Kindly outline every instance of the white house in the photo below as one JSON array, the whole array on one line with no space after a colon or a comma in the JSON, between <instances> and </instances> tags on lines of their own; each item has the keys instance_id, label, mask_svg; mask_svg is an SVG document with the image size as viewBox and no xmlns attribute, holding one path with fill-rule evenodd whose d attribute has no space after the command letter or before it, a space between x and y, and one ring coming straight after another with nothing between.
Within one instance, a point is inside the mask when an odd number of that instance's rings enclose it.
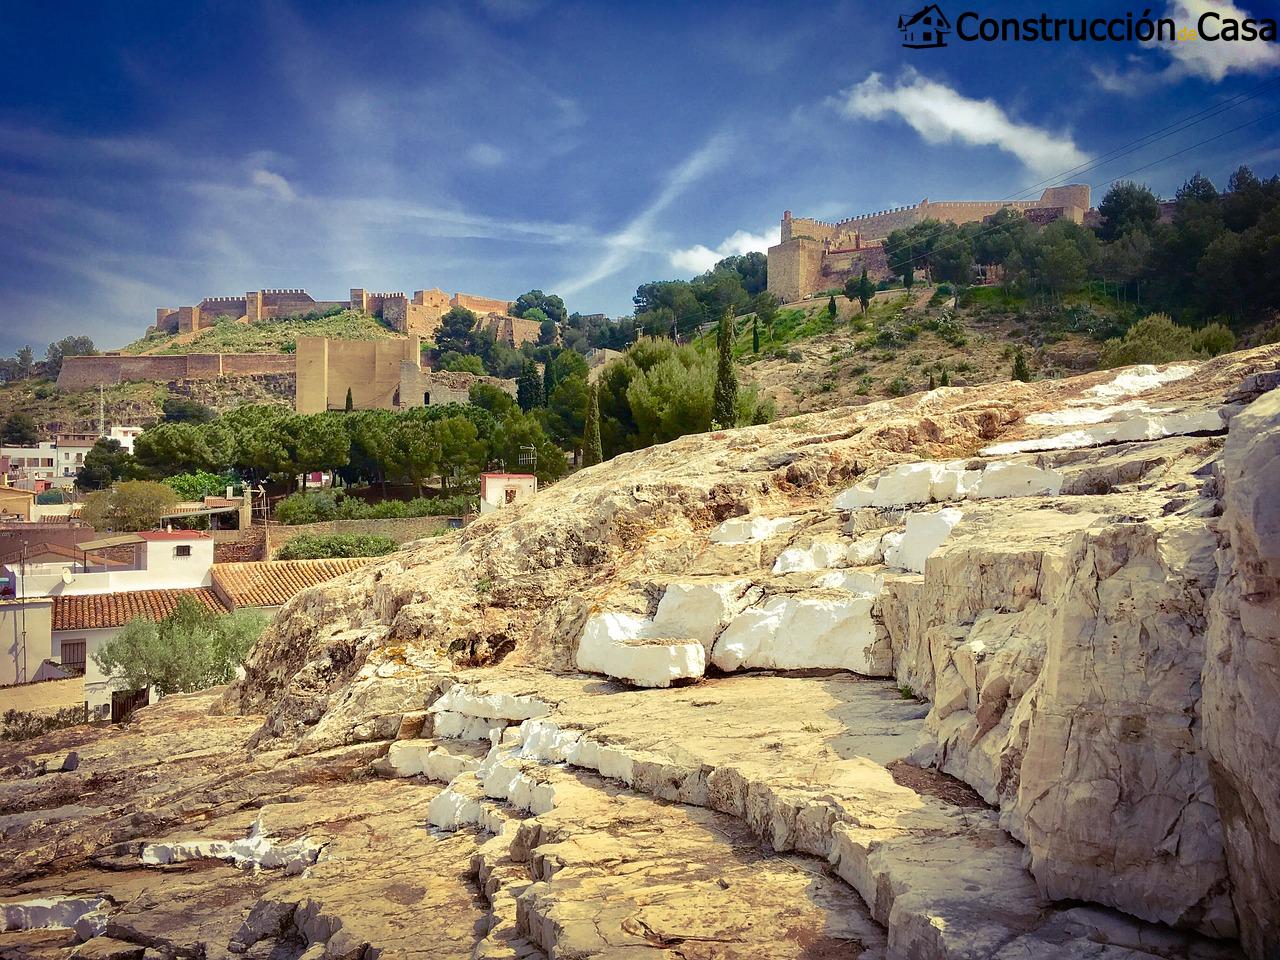
<instances>
[{"instance_id":1,"label":"white house","mask_svg":"<svg viewBox=\"0 0 1280 960\"><path fill-rule=\"evenodd\" d=\"M83 464L85 456L93 447L97 440L75 435L74 437L59 437L55 443L57 458L57 475L65 478L74 477Z\"/></svg>"},{"instance_id":2,"label":"white house","mask_svg":"<svg viewBox=\"0 0 1280 960\"><path fill-rule=\"evenodd\" d=\"M537 492L537 480L535 475L529 474L497 473L482 473L480 479L480 514L491 513L508 505L525 501Z\"/></svg>"},{"instance_id":3,"label":"white house","mask_svg":"<svg viewBox=\"0 0 1280 960\"><path fill-rule=\"evenodd\" d=\"M212 588L141 590L103 594L56 596L52 600L51 635L51 657L63 667L83 674L85 694L92 715L110 716L114 699L132 699L141 695L124 689L119 681L106 676L94 661L94 654L132 620L141 618L159 621L174 611L182 598L188 597L218 613L226 612L226 608ZM150 702L149 694L142 702Z\"/></svg>"},{"instance_id":4,"label":"white house","mask_svg":"<svg viewBox=\"0 0 1280 960\"><path fill-rule=\"evenodd\" d=\"M14 585L13 592L18 597L83 595L145 590L184 590L210 586L214 554L214 541L209 533L201 531L145 531L140 533L111 536L78 544L75 549L81 554L123 547L133 547L133 562L121 565L79 561L72 559L9 566L7 572Z\"/></svg>"},{"instance_id":5,"label":"white house","mask_svg":"<svg viewBox=\"0 0 1280 960\"><path fill-rule=\"evenodd\" d=\"M108 432L108 439L118 440L124 450L132 454L134 450L134 443L137 437L143 432L143 428L138 426L120 425L111 427Z\"/></svg>"},{"instance_id":6,"label":"white house","mask_svg":"<svg viewBox=\"0 0 1280 960\"><path fill-rule=\"evenodd\" d=\"M6 445L0 446L0 459L7 460L9 475L14 480L53 480L59 475L57 445L51 441L44 441L34 446L20 446Z\"/></svg>"}]
</instances>

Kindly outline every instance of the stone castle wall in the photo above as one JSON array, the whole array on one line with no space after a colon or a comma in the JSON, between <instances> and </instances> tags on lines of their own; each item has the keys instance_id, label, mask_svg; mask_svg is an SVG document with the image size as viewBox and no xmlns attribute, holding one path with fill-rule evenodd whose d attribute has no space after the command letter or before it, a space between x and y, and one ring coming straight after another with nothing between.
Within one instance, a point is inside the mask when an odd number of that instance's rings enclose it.
<instances>
[{"instance_id":1,"label":"stone castle wall","mask_svg":"<svg viewBox=\"0 0 1280 960\"><path fill-rule=\"evenodd\" d=\"M450 301L451 306L460 306L479 314L490 313L508 314L515 302L461 293L455 293Z\"/></svg>"},{"instance_id":2,"label":"stone castle wall","mask_svg":"<svg viewBox=\"0 0 1280 960\"><path fill-rule=\"evenodd\" d=\"M316 413L332 409L343 410L349 389L356 409L396 409L402 406L421 406L424 398L417 396L418 385L411 373L420 369L420 339L414 335L401 339L362 341L338 340L321 337L298 337L296 343L296 365L295 410L300 413Z\"/></svg>"},{"instance_id":3,"label":"stone castle wall","mask_svg":"<svg viewBox=\"0 0 1280 960\"><path fill-rule=\"evenodd\" d=\"M65 358L57 382L58 389L66 391L82 390L132 381L164 381L194 379L215 379L225 376L241 376L261 374L294 373L294 356L277 354L200 354L153 356L107 355Z\"/></svg>"},{"instance_id":4,"label":"stone castle wall","mask_svg":"<svg viewBox=\"0 0 1280 960\"><path fill-rule=\"evenodd\" d=\"M781 223L781 243L768 249L768 289L785 303L842 284L849 274L867 267L869 275L881 279L890 275L882 254L869 251L893 232L929 220L960 224L979 222L1006 208L1021 210L1033 223L1044 224L1064 217L1083 224L1090 210L1090 188L1086 183L1046 188L1038 200L948 201L928 201L831 222L794 217L786 210ZM814 264L815 248L819 262Z\"/></svg>"}]
</instances>

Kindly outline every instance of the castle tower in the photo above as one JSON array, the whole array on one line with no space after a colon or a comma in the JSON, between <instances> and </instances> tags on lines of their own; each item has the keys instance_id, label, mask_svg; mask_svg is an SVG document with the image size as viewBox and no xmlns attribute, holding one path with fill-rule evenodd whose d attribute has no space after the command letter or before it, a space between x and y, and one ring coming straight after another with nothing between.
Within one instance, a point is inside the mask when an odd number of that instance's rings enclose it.
<instances>
[{"instance_id":1,"label":"castle tower","mask_svg":"<svg viewBox=\"0 0 1280 960\"><path fill-rule=\"evenodd\" d=\"M262 319L263 296L262 291L249 291L245 293L246 309L245 316L249 322L255 322Z\"/></svg>"},{"instance_id":2,"label":"castle tower","mask_svg":"<svg viewBox=\"0 0 1280 960\"><path fill-rule=\"evenodd\" d=\"M350 288L350 309L367 312L368 308L368 295L367 291L361 288Z\"/></svg>"}]
</instances>

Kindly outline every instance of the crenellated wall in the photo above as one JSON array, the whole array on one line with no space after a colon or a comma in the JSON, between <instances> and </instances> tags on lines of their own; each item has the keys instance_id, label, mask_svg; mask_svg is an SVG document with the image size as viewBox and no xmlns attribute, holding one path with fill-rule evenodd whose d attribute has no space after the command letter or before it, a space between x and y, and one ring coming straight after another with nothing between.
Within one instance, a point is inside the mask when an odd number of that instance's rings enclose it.
<instances>
[{"instance_id":1,"label":"crenellated wall","mask_svg":"<svg viewBox=\"0 0 1280 960\"><path fill-rule=\"evenodd\" d=\"M882 278L890 275L882 254L862 250L875 246L893 232L930 219L959 225L981 221L1006 208L1022 211L1033 223L1043 224L1064 218L1083 224L1090 211L1090 187L1085 183L1046 188L1038 200L931 201L927 198L916 204L887 209L832 222L793 217L791 211L785 211L781 223L781 243L768 250L768 288L785 303L842 284L849 273L867 267L869 275ZM818 262L814 264L816 246Z\"/></svg>"}]
</instances>

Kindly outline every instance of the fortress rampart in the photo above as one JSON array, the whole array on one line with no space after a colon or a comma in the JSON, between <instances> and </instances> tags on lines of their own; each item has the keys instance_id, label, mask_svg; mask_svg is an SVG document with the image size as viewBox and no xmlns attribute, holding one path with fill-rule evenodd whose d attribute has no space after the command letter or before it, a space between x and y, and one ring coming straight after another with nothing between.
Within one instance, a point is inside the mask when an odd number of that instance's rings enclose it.
<instances>
[{"instance_id":1,"label":"fortress rampart","mask_svg":"<svg viewBox=\"0 0 1280 960\"><path fill-rule=\"evenodd\" d=\"M507 316L514 303L510 301L461 293L450 295L437 288L415 291L411 299L403 292L373 292L360 288L351 288L348 300L317 300L302 288L251 290L242 295L207 297L194 306L156 307L154 330L170 334L192 333L210 327L221 317L250 323L268 319L301 316L311 313L325 313L338 309L359 309L381 319L399 333L430 338L439 324L440 318L453 306L462 306L481 314L495 313Z\"/></svg>"},{"instance_id":2,"label":"fortress rampart","mask_svg":"<svg viewBox=\"0 0 1280 960\"><path fill-rule=\"evenodd\" d=\"M980 221L1006 208L1022 211L1032 223L1043 224L1063 217L1083 223L1090 209L1090 188L1086 183L1047 188L1038 200L952 201L931 201L926 198L917 204L878 211L833 222L794 217L786 210L781 222L780 243L768 249L768 288L783 302L798 300L808 295L842 285L851 273L859 273L865 267L874 279L885 279L890 275L881 245L890 233L930 219L960 225Z\"/></svg>"},{"instance_id":3,"label":"fortress rampart","mask_svg":"<svg viewBox=\"0 0 1280 960\"><path fill-rule=\"evenodd\" d=\"M295 365L294 356L281 354L204 354L145 356L133 356L118 354L106 354L97 356L69 357L64 359L57 383L58 388L65 391L81 390L133 381L167 381L197 379L215 379L227 376L242 376L260 374L293 374Z\"/></svg>"}]
</instances>

